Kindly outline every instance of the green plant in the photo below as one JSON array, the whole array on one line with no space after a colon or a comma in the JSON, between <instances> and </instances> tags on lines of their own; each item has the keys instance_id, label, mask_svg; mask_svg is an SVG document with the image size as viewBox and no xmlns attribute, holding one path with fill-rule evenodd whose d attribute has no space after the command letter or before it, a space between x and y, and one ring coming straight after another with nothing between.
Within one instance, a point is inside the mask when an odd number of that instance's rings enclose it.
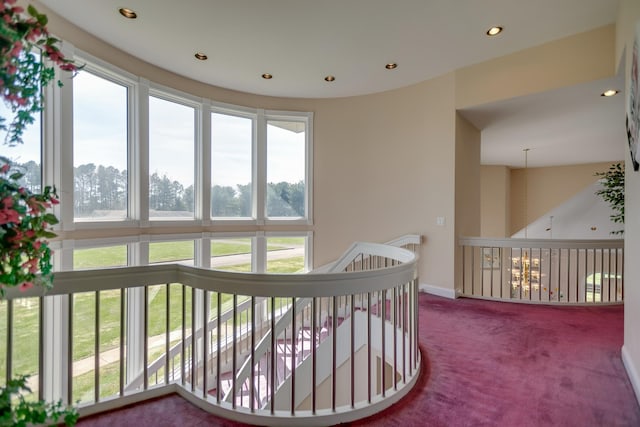
<instances>
[{"instance_id":1,"label":"green plant","mask_svg":"<svg viewBox=\"0 0 640 427\"><path fill-rule=\"evenodd\" d=\"M614 223L624 224L624 211L625 189L625 172L623 164L618 163L611 166L608 171L595 173L595 176L601 177L602 188L594 193L599 196L609 204L614 213L610 217ZM610 234L623 234L625 230L616 230Z\"/></svg>"},{"instance_id":2,"label":"green plant","mask_svg":"<svg viewBox=\"0 0 640 427\"><path fill-rule=\"evenodd\" d=\"M27 289L35 285L50 287L52 282L51 250L46 239L57 236L48 229L52 225L58 223L57 217L46 211L58 202L56 191L50 187L45 187L43 194L34 194L19 184L19 180L23 175L18 172L12 172L9 160L0 156L0 248L0 299L4 296L5 288L19 286L21 290Z\"/></svg>"},{"instance_id":3,"label":"green plant","mask_svg":"<svg viewBox=\"0 0 640 427\"><path fill-rule=\"evenodd\" d=\"M0 92L2 100L11 112L11 119L0 117L0 131L6 132L3 144L13 146L22 143L24 131L44 108L44 87L55 78L55 67L65 71L77 72L76 65L62 55L58 46L60 41L49 34L46 27L48 19L29 4L26 14L24 8L15 5L16 0L0 0ZM54 187L45 186L42 194L35 194L20 185L21 173L13 171L9 160L1 157L0 170L0 299L4 298L4 290L8 287L18 287L23 290L35 285L51 287L52 278L51 252L46 239L56 237L48 228L57 222L55 215L46 211L58 202ZM0 388L0 426L22 426L52 422L57 423L61 417L67 425L74 425L78 417L76 409L65 407L61 401L54 403L27 400L24 394L31 393L24 375L14 379L8 378L5 386Z\"/></svg>"},{"instance_id":4,"label":"green plant","mask_svg":"<svg viewBox=\"0 0 640 427\"><path fill-rule=\"evenodd\" d=\"M35 424L55 423L64 422L68 427L76 424L79 415L76 411L67 409L61 402L51 403L40 401L28 401L24 398L25 393L31 393L31 389L27 385L28 376L21 376L7 381L7 386L0 389L0 426L25 426Z\"/></svg>"}]
</instances>

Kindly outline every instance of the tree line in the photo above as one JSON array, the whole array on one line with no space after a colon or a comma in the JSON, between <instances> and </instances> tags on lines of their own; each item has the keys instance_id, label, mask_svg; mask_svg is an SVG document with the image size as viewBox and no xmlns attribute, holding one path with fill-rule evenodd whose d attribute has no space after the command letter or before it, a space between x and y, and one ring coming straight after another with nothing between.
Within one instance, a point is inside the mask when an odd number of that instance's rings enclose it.
<instances>
[{"instance_id":1,"label":"tree line","mask_svg":"<svg viewBox=\"0 0 640 427\"><path fill-rule=\"evenodd\" d=\"M74 167L74 214L81 216L89 216L97 210L127 210L127 188L128 178L126 169L121 171L114 167L89 163ZM152 173L149 179L149 208L156 211L193 212L195 198L193 185L185 186L177 180L173 180L165 174ZM296 217L305 215L305 181L294 182L267 183L267 217ZM212 217L252 217L252 189L250 184L232 186L213 186L211 190ZM25 175L22 179L23 185L33 191L39 191L41 180L40 165L33 161L15 165Z\"/></svg>"}]
</instances>

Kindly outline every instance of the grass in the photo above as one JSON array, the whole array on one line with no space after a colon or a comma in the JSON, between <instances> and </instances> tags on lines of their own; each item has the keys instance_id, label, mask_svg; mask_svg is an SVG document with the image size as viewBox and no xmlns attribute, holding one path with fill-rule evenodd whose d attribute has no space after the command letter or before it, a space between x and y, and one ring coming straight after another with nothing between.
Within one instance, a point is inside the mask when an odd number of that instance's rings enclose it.
<instances>
[{"instance_id":1,"label":"grass","mask_svg":"<svg viewBox=\"0 0 640 427\"><path fill-rule=\"evenodd\" d=\"M75 294L73 298L73 360L77 361L94 356L96 343L95 328L96 298L99 297L99 353L120 347L121 290ZM14 300L14 312L12 370L14 374L37 374L39 353L38 336L39 303L36 298ZM127 265L127 247L123 245L74 250L74 269L84 269ZM148 286L149 306L148 337L166 334L166 317L167 285ZM164 262L194 258L194 241L174 242L152 242L149 248L150 262ZM251 253L251 238L216 240L212 241L212 256L220 256ZM100 397L109 397L119 391L119 362L100 366ZM169 289L169 323L170 331L182 329L182 284L170 284ZM91 370L73 377L74 400L93 401L94 393L94 371L91 364ZM291 273L304 271L304 256L267 261L267 271L271 273ZM305 238L268 238L267 252L303 246ZM186 305L185 322L189 330L191 323L191 289L186 286ZM250 262L219 267L224 270L244 272L252 271ZM6 380L6 348L0 351L0 380ZM233 295L222 293L221 298L223 312L231 308ZM149 361L153 360L164 352L164 346L149 349ZM211 293L211 319L216 316L218 294ZM7 324L3 321L0 325L0 342L6 342ZM7 302L3 300L0 304L0 318L7 319ZM239 315L239 322L249 321L249 315ZM283 304L278 300L277 305Z\"/></svg>"}]
</instances>

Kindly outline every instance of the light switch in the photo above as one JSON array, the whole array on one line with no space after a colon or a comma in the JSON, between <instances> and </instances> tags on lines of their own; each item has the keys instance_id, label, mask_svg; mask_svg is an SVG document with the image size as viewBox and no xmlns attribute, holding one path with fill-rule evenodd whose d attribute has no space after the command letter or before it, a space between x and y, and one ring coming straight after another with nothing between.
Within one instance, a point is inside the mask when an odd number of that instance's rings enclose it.
<instances>
[{"instance_id":1,"label":"light switch","mask_svg":"<svg viewBox=\"0 0 640 427\"><path fill-rule=\"evenodd\" d=\"M444 226L445 224L445 217L437 217L436 222L437 225L440 226Z\"/></svg>"}]
</instances>

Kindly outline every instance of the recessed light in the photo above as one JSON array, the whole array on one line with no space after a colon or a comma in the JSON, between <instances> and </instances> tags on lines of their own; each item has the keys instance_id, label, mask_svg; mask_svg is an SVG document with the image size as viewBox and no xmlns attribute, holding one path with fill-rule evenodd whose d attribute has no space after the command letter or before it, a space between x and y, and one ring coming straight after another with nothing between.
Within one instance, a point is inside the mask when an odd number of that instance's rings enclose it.
<instances>
[{"instance_id":1,"label":"recessed light","mask_svg":"<svg viewBox=\"0 0 640 427\"><path fill-rule=\"evenodd\" d=\"M608 97L614 96L615 95L619 93L619 91L618 90L610 89L602 93L601 96Z\"/></svg>"},{"instance_id":2,"label":"recessed light","mask_svg":"<svg viewBox=\"0 0 640 427\"><path fill-rule=\"evenodd\" d=\"M208 59L208 56L206 54L199 52L198 52L194 54L195 58L199 60L203 61Z\"/></svg>"},{"instance_id":3,"label":"recessed light","mask_svg":"<svg viewBox=\"0 0 640 427\"><path fill-rule=\"evenodd\" d=\"M328 82L332 82L335 81L335 77L331 75L329 75L325 77L324 80Z\"/></svg>"},{"instance_id":4,"label":"recessed light","mask_svg":"<svg viewBox=\"0 0 640 427\"><path fill-rule=\"evenodd\" d=\"M137 13L131 9L127 8L120 8L119 11L119 13L123 16L128 19L136 19L137 17Z\"/></svg>"},{"instance_id":5,"label":"recessed light","mask_svg":"<svg viewBox=\"0 0 640 427\"><path fill-rule=\"evenodd\" d=\"M486 34L489 36L495 36L499 34L503 31L503 27L497 26L493 26L486 31Z\"/></svg>"},{"instance_id":6,"label":"recessed light","mask_svg":"<svg viewBox=\"0 0 640 427\"><path fill-rule=\"evenodd\" d=\"M272 79L273 77L272 75L268 73L264 73L263 75L262 73L262 78L265 79Z\"/></svg>"},{"instance_id":7,"label":"recessed light","mask_svg":"<svg viewBox=\"0 0 640 427\"><path fill-rule=\"evenodd\" d=\"M389 63L385 65L385 68L389 70L393 70L393 69L397 68L398 64L396 63Z\"/></svg>"}]
</instances>

